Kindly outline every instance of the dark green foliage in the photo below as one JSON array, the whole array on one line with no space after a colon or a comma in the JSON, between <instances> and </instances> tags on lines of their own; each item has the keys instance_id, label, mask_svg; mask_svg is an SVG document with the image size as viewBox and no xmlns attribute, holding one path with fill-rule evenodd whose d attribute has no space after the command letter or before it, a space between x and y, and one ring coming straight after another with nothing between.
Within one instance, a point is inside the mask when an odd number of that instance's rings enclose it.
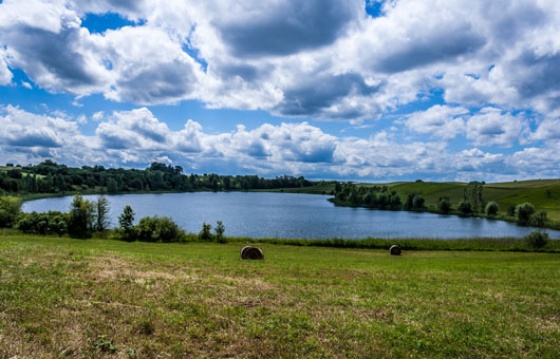
<instances>
[{"instance_id":1,"label":"dark green foliage","mask_svg":"<svg viewBox=\"0 0 560 359\"><path fill-rule=\"evenodd\" d=\"M423 196L418 193L411 193L409 194L408 194L407 198L403 206L403 209L408 210L423 210L425 207L425 200Z\"/></svg>"},{"instance_id":2,"label":"dark green foliage","mask_svg":"<svg viewBox=\"0 0 560 359\"><path fill-rule=\"evenodd\" d=\"M126 205L123 210L122 214L119 217L119 226L127 240L130 239L133 232L134 214L135 216L133 209L128 205Z\"/></svg>"},{"instance_id":3,"label":"dark green foliage","mask_svg":"<svg viewBox=\"0 0 560 359\"><path fill-rule=\"evenodd\" d=\"M402 204L400 196L395 192L394 192L390 195L389 200L389 205L391 210L397 210L401 209Z\"/></svg>"},{"instance_id":4,"label":"dark green foliage","mask_svg":"<svg viewBox=\"0 0 560 359\"><path fill-rule=\"evenodd\" d=\"M496 216L499 210L499 206L496 202L492 201L488 202L485 208L485 212L487 216Z\"/></svg>"},{"instance_id":5,"label":"dark green foliage","mask_svg":"<svg viewBox=\"0 0 560 359\"><path fill-rule=\"evenodd\" d=\"M538 227L544 227L547 221L547 212L545 211L540 211L533 215L533 216L532 220L534 225Z\"/></svg>"},{"instance_id":6,"label":"dark green foliage","mask_svg":"<svg viewBox=\"0 0 560 359\"><path fill-rule=\"evenodd\" d=\"M548 244L549 238L549 236L547 232L541 230L537 230L532 232L528 235L524 237L525 240L528 246L533 249L539 249L544 247Z\"/></svg>"},{"instance_id":7,"label":"dark green foliage","mask_svg":"<svg viewBox=\"0 0 560 359\"><path fill-rule=\"evenodd\" d=\"M451 211L452 207L451 205L450 198L448 197L441 197L438 202L438 210L440 213L447 214Z\"/></svg>"},{"instance_id":8,"label":"dark green foliage","mask_svg":"<svg viewBox=\"0 0 560 359\"><path fill-rule=\"evenodd\" d=\"M420 210L424 208L425 200L420 194L415 194L412 201L413 209L418 210Z\"/></svg>"},{"instance_id":9,"label":"dark green foliage","mask_svg":"<svg viewBox=\"0 0 560 359\"><path fill-rule=\"evenodd\" d=\"M154 216L152 217L145 217L141 219L134 229L135 237L137 240L147 242L162 242L166 243L177 242L186 242L186 233L181 229L178 226L173 220L167 217L162 217Z\"/></svg>"},{"instance_id":10,"label":"dark green foliage","mask_svg":"<svg viewBox=\"0 0 560 359\"><path fill-rule=\"evenodd\" d=\"M225 231L225 226L224 226L222 221L218 220L220 221L217 221L216 226L214 229L216 237L217 242L222 243L226 243L226 240L223 235Z\"/></svg>"},{"instance_id":11,"label":"dark green foliage","mask_svg":"<svg viewBox=\"0 0 560 359\"><path fill-rule=\"evenodd\" d=\"M33 212L24 214L18 222L16 226L17 229L25 233L30 233L44 235L56 234L62 236L68 232L68 215L64 213L55 211L50 211L46 213L41 213Z\"/></svg>"},{"instance_id":12,"label":"dark green foliage","mask_svg":"<svg viewBox=\"0 0 560 359\"><path fill-rule=\"evenodd\" d=\"M213 238L213 236L211 232L212 227L210 224L204 223L203 222L202 228L198 235L199 239L207 241L211 241Z\"/></svg>"},{"instance_id":13,"label":"dark green foliage","mask_svg":"<svg viewBox=\"0 0 560 359\"><path fill-rule=\"evenodd\" d=\"M522 226L524 226L530 224L531 217L535 211L534 207L531 203L527 202L526 202L524 203L516 206L515 210L515 214L517 218L517 223Z\"/></svg>"},{"instance_id":14,"label":"dark green foliage","mask_svg":"<svg viewBox=\"0 0 560 359\"><path fill-rule=\"evenodd\" d=\"M458 209L460 214L465 216L471 214L472 212L472 206L470 202L468 200L464 199L460 201L458 205Z\"/></svg>"},{"instance_id":15,"label":"dark green foliage","mask_svg":"<svg viewBox=\"0 0 560 359\"><path fill-rule=\"evenodd\" d=\"M371 187L359 186L352 183L341 184L336 181L334 195L335 195L334 202L341 205L348 205L356 207L361 206L370 208L383 209L400 210L402 207L402 202L400 196L395 191L389 192L387 186L375 186Z\"/></svg>"},{"instance_id":16,"label":"dark green foliage","mask_svg":"<svg viewBox=\"0 0 560 359\"><path fill-rule=\"evenodd\" d=\"M16 224L17 219L21 212L22 201L20 197L6 196L0 196L0 228L7 228L11 227Z\"/></svg>"},{"instance_id":17,"label":"dark green foliage","mask_svg":"<svg viewBox=\"0 0 560 359\"><path fill-rule=\"evenodd\" d=\"M70 236L77 238L89 238L92 236L94 227L94 207L93 203L85 199L79 194L74 196L68 218L68 232Z\"/></svg>"},{"instance_id":18,"label":"dark green foliage","mask_svg":"<svg viewBox=\"0 0 560 359\"><path fill-rule=\"evenodd\" d=\"M101 196L93 203L95 214L95 220L94 229L95 231L102 232L108 229L110 225L109 217L108 217L110 209L110 205L108 200L105 196Z\"/></svg>"}]
</instances>

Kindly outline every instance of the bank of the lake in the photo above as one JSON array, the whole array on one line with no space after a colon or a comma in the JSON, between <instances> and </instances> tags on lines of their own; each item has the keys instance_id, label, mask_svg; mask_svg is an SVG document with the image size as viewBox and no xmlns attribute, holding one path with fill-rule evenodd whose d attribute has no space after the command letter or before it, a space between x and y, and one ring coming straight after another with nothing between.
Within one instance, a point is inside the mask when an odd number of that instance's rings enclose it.
<instances>
[{"instance_id":1,"label":"bank of the lake","mask_svg":"<svg viewBox=\"0 0 560 359\"><path fill-rule=\"evenodd\" d=\"M130 205L135 211L137 220L146 216L169 216L180 226L191 233L198 233L203 223L215 224L219 220L225 224L227 236L258 238L268 238L329 239L333 238L358 239L371 237L380 238L471 238L490 237L494 238L511 237L521 238L536 229L529 227L520 227L507 222L478 218L462 218L455 216L446 216L429 213L400 211L382 211L359 208L337 207L328 201L329 196L286 193L254 192L196 192L190 193L156 194L134 194L107 196L111 204L111 220L114 226L118 223L117 219L125 205ZM23 208L25 212L45 212L51 210L68 211L72 197L58 197L25 202ZM551 238L560 238L560 231L549 231Z\"/></svg>"}]
</instances>

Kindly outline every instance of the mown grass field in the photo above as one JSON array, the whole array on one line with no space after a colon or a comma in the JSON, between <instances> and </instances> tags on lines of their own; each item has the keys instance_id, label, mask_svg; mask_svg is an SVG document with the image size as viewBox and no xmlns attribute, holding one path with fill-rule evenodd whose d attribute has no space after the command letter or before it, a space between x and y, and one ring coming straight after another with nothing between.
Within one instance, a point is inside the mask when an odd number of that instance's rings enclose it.
<instances>
[{"instance_id":1,"label":"mown grass field","mask_svg":"<svg viewBox=\"0 0 560 359\"><path fill-rule=\"evenodd\" d=\"M77 240L49 237L29 237L7 232L0 236L0 358L358 358L558 358L560 347L560 254L504 252L405 251L401 257L390 256L386 250L365 250L305 247L264 244L265 261L241 261L238 254L243 244L206 243L172 244L127 243L109 240Z\"/></svg>"}]
</instances>

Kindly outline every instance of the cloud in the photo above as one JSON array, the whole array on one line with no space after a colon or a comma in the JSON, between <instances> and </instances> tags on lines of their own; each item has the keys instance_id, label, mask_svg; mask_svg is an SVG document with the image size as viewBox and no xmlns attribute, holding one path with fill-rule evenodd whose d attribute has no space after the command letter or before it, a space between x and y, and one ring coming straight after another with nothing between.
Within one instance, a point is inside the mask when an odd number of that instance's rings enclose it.
<instances>
[{"instance_id":1,"label":"cloud","mask_svg":"<svg viewBox=\"0 0 560 359\"><path fill-rule=\"evenodd\" d=\"M13 76L12 72L9 69L7 63L5 59L6 55L6 53L4 49L0 47L0 86L3 85L7 85L11 83Z\"/></svg>"},{"instance_id":2,"label":"cloud","mask_svg":"<svg viewBox=\"0 0 560 359\"><path fill-rule=\"evenodd\" d=\"M228 5L220 3L222 10L221 14L211 20L217 29L232 55L242 58L260 56L284 56L334 43L343 32L350 22L354 20L361 9L360 1L334 0L311 0L304 2L285 0L277 0L269 2L250 1L242 4Z\"/></svg>"},{"instance_id":3,"label":"cloud","mask_svg":"<svg viewBox=\"0 0 560 359\"><path fill-rule=\"evenodd\" d=\"M438 137L444 139L451 139L464 132L465 128L465 123L464 119L465 115L469 114L468 110L462 107L453 107L438 105L436 105L425 111L419 111L411 114L406 122L406 126L413 131L423 134L429 134L434 137Z\"/></svg>"},{"instance_id":4,"label":"cloud","mask_svg":"<svg viewBox=\"0 0 560 359\"><path fill-rule=\"evenodd\" d=\"M168 140L170 132L167 125L157 120L147 108L141 108L136 110L121 112L115 112L108 121L100 123L96 131L104 147L109 149L132 150L130 151L145 150L164 149Z\"/></svg>"},{"instance_id":5,"label":"cloud","mask_svg":"<svg viewBox=\"0 0 560 359\"><path fill-rule=\"evenodd\" d=\"M469 118L467 122L467 138L473 142L475 146L484 146L486 147L496 145L507 147L511 147L515 143L521 141L524 130L524 124L521 116L514 116L508 113L504 113L500 110L495 108L485 108L475 115Z\"/></svg>"},{"instance_id":6,"label":"cloud","mask_svg":"<svg viewBox=\"0 0 560 359\"><path fill-rule=\"evenodd\" d=\"M48 158L62 158L69 163L82 163L85 158L90 159L89 152L89 145L92 141L81 133L76 122L63 116L34 114L13 106L0 107L0 123L4 129L0 133L0 159L21 164L35 163Z\"/></svg>"},{"instance_id":7,"label":"cloud","mask_svg":"<svg viewBox=\"0 0 560 359\"><path fill-rule=\"evenodd\" d=\"M503 137L509 134L508 122L514 122L520 119L506 113L500 113L493 109L485 109L479 114L468 119L485 123L475 116L487 116L492 118L492 126L476 128L482 146L452 150L445 139L436 138L432 141L404 141L398 129L374 132L367 138L348 136L334 136L306 122L273 124L265 123L251 130L240 124L232 132L208 133L199 122L188 119L182 129L172 130L145 107L129 111L116 111L97 122L95 136L85 136L75 120L64 114L38 115L8 105L0 110L0 121L8 131L0 132L0 160L21 163L36 163L48 158L70 165L80 166L86 163L119 166L145 166L154 161L177 164L197 173L241 173L274 176L280 174L303 175L307 177L383 181L417 178L454 181L487 180L507 180L533 178L537 175L559 177L560 171L556 165L560 148L554 140L542 148L530 147L512 150L509 154L497 153L481 148L491 143L501 146ZM554 122L543 121L542 126L553 126ZM501 127L494 124L507 122ZM444 112L451 109L440 109Z\"/></svg>"},{"instance_id":8,"label":"cloud","mask_svg":"<svg viewBox=\"0 0 560 359\"><path fill-rule=\"evenodd\" d=\"M334 75L336 76L323 75L315 78L310 82L303 81L295 87L284 91L284 97L281 103L275 108L275 112L285 115L299 115L310 116L330 113L330 117L337 117L347 119L355 118L357 114L351 112L339 111L336 115L332 109L333 105L342 99L351 96L362 96L366 97L377 92L378 87L366 84L363 78L355 74Z\"/></svg>"},{"instance_id":9,"label":"cloud","mask_svg":"<svg viewBox=\"0 0 560 359\"><path fill-rule=\"evenodd\" d=\"M105 70L98 60L94 43L86 30L80 28L80 21L74 13L63 7L60 1L47 8L45 3L35 1L28 3L7 2L1 5L0 18L0 34L2 38L0 45L5 46L9 65L14 68L20 68L39 86L56 92L61 91L85 95L101 91L106 87L109 77Z\"/></svg>"},{"instance_id":10,"label":"cloud","mask_svg":"<svg viewBox=\"0 0 560 359\"><path fill-rule=\"evenodd\" d=\"M157 28L137 27L126 27L115 31L107 31L104 37L99 41L103 43L107 54L106 59L110 64L115 81L113 90L107 94L108 98L120 101L129 101L140 104L170 103L184 99L196 97L195 92L200 83L201 70L199 64L184 52L179 44L172 41L166 33Z\"/></svg>"},{"instance_id":11,"label":"cloud","mask_svg":"<svg viewBox=\"0 0 560 359\"><path fill-rule=\"evenodd\" d=\"M542 113L560 108L560 94L557 88L560 42L556 35L560 30L560 11L552 0L495 1L491 4L461 0L452 3L439 0L385 2L376 18L367 16L364 1L314 0L303 3L289 0L275 0L266 4L255 1L233 4L214 1L198 2L186 0L171 3L159 0L127 1L108 0L94 1L57 0L48 3L38 0L24 2L6 1L0 4L0 44L5 50L9 67L0 63L0 83L6 84L11 80L10 69L21 69L38 86L53 92L67 92L81 96L101 93L108 99L140 105L167 104L196 99L213 108L261 109L280 115L351 121L380 118L387 112L417 101L432 88L441 88L447 105L484 107L490 104L508 112L529 107ZM111 13L134 22L134 26L126 26L92 35L82 25L82 19L92 13L100 16Z\"/></svg>"},{"instance_id":12,"label":"cloud","mask_svg":"<svg viewBox=\"0 0 560 359\"><path fill-rule=\"evenodd\" d=\"M507 176L525 173L522 167L530 157L556 159L551 142L559 138L560 98L560 8L555 0L477 1L412 0L382 1L337 0L297 2L292 0L248 1L238 4L210 1L116 0L29 0L25 1L7 0L0 3L0 85L31 93L42 90L76 96L75 102L92 95L92 104L102 97L108 100L96 110L75 115L73 119L60 113L32 114L5 103L1 115L11 131L0 134L2 151L28 158L54 157L76 159L80 156L96 161L115 161L121 163L142 163L157 159L184 162L201 169L224 168L268 173L309 171L327 176L347 176L370 178L422 175L464 178L499 172ZM232 121L230 132L208 133L201 122L186 119L180 130L166 123L183 120L158 118L145 106L175 104L191 99L210 109L262 110L282 118L251 126ZM320 129L327 125L316 121L348 121L356 137L335 135ZM117 23L93 34L83 25L88 16L101 18L113 16ZM123 103L115 107L135 110L111 112L110 101ZM77 137L85 150L74 151ZM546 173L556 173L538 159ZM79 131L87 127L88 137Z\"/></svg>"}]
</instances>

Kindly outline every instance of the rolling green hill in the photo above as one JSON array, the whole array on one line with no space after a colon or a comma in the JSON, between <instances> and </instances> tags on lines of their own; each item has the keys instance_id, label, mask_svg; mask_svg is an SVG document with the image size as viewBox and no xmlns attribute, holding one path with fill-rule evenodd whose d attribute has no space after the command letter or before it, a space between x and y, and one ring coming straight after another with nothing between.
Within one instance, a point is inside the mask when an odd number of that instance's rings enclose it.
<instances>
[{"instance_id":1,"label":"rolling green hill","mask_svg":"<svg viewBox=\"0 0 560 359\"><path fill-rule=\"evenodd\" d=\"M554 221L560 221L560 180L530 180L526 181L495 183L491 183L483 185L483 198L485 202L494 201L498 203L500 207L500 215L506 215L508 207L517 205L525 202L529 202L534 205L537 211L543 210L547 212L548 218ZM413 183L394 183L386 184L390 189L396 191L400 196L404 198L411 193L417 193L422 195L426 200L426 204L428 208L435 209L440 197L449 197L452 204L455 207L463 197L464 190L467 185L466 183L448 182L415 182Z\"/></svg>"}]
</instances>

